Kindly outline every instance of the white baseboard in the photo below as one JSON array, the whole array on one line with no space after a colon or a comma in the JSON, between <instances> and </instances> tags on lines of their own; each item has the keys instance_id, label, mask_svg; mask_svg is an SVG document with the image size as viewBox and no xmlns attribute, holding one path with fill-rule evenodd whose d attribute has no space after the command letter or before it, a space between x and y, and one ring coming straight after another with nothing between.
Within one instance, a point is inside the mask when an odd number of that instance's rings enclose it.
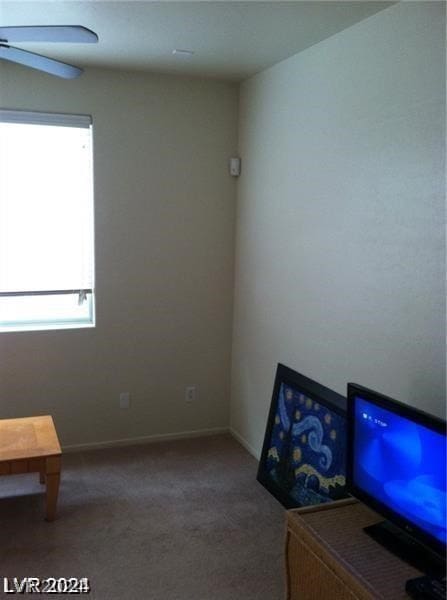
<instances>
[{"instance_id":1,"label":"white baseboard","mask_svg":"<svg viewBox=\"0 0 447 600\"><path fill-rule=\"evenodd\" d=\"M201 437L216 435L230 432L228 427L216 428L188 431L176 433L162 434L156 434L148 436L144 436L98 442L67 445L62 447L62 452L74 452L97 449L144 444L181 439Z\"/></svg>"},{"instance_id":2,"label":"white baseboard","mask_svg":"<svg viewBox=\"0 0 447 600\"><path fill-rule=\"evenodd\" d=\"M260 453L255 450L238 432L231 427L229 429L229 433L258 461L260 460Z\"/></svg>"}]
</instances>

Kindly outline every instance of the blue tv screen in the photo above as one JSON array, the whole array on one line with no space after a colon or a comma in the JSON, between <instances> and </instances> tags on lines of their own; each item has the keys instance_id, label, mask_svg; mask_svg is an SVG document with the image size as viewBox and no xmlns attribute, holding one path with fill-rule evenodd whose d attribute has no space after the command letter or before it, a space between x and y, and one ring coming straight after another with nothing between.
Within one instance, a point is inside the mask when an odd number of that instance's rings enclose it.
<instances>
[{"instance_id":1,"label":"blue tv screen","mask_svg":"<svg viewBox=\"0 0 447 600\"><path fill-rule=\"evenodd\" d=\"M446 441L445 432L441 433L411 417L411 408L408 416L399 414L357 395L354 400L353 411L354 422L353 433L353 445L352 480L355 486L399 516L406 523L416 526L431 538L442 544L446 544L446 508L447 504L446 489Z\"/></svg>"}]
</instances>

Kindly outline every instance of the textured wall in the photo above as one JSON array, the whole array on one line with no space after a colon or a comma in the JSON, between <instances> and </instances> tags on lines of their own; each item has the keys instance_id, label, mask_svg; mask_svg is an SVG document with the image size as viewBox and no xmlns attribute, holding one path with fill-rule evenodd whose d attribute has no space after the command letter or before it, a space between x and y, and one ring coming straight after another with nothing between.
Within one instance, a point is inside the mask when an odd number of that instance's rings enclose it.
<instances>
[{"instance_id":1,"label":"textured wall","mask_svg":"<svg viewBox=\"0 0 447 600\"><path fill-rule=\"evenodd\" d=\"M261 73L243 83L240 97L239 142L244 171L239 181L236 244L236 280L232 375L232 427L257 453L261 447L277 362L283 363L345 395L347 381L355 381L439 415L445 408L445 236L444 213L445 175L445 9L444 3L410 2L395 5Z\"/></svg>"},{"instance_id":2,"label":"textured wall","mask_svg":"<svg viewBox=\"0 0 447 600\"><path fill-rule=\"evenodd\" d=\"M96 329L0 334L0 417L53 413L63 444L86 443L228 426L228 411L232 307L235 181L229 176L227 161L237 148L237 88L223 83L202 80L88 69L79 80L64 81L20 67L2 65L0 72L0 106L7 108L92 114L94 127L97 317ZM119 391L131 391L133 407L126 412L118 408ZM197 386L197 402L185 404L183 388L191 383Z\"/></svg>"}]
</instances>

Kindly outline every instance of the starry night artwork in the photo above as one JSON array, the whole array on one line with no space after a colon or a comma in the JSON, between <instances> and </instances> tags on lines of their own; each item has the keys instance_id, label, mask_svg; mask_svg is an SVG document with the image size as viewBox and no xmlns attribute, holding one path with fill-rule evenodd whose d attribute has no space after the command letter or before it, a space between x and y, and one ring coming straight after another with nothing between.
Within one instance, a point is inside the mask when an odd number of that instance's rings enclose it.
<instances>
[{"instance_id":1,"label":"starry night artwork","mask_svg":"<svg viewBox=\"0 0 447 600\"><path fill-rule=\"evenodd\" d=\"M347 497L346 486L346 399L332 390L278 363L271 406L257 478L286 508L291 508L324 503Z\"/></svg>"}]
</instances>

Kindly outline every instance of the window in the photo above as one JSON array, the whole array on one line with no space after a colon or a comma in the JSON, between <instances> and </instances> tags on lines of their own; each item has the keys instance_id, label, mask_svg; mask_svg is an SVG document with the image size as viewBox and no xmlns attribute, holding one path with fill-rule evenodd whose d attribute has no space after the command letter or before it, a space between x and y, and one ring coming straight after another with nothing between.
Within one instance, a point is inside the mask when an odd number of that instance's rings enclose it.
<instances>
[{"instance_id":1,"label":"window","mask_svg":"<svg viewBox=\"0 0 447 600\"><path fill-rule=\"evenodd\" d=\"M91 118L87 116L35 113L0 109L0 331L11 331L84 327L94 326L95 313L94 306L93 183Z\"/></svg>"}]
</instances>

